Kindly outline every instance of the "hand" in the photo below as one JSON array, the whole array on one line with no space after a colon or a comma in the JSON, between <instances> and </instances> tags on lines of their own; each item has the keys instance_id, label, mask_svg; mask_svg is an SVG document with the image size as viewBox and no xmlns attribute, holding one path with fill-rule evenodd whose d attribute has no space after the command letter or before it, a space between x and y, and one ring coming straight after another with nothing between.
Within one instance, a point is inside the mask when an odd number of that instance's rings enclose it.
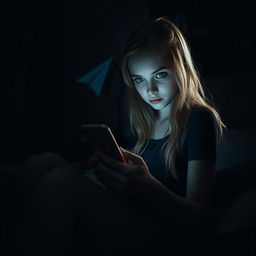
<instances>
[{"instance_id":1,"label":"hand","mask_svg":"<svg viewBox=\"0 0 256 256\"><path fill-rule=\"evenodd\" d=\"M128 164L123 163L116 160L108 156L102 152L96 152L96 155L100 158L97 164L97 178L105 185L112 190L124 196L132 197L136 196L143 191L143 187L154 177L150 173L147 166L142 157L139 156L120 147L121 150Z\"/></svg>"},{"instance_id":2,"label":"hand","mask_svg":"<svg viewBox=\"0 0 256 256\"><path fill-rule=\"evenodd\" d=\"M98 156L94 155L92 157L85 161L80 162L76 163L73 163L71 164L73 168L75 168L77 170L82 171L84 170L93 168L94 170L96 167L96 163L98 162L99 158Z\"/></svg>"}]
</instances>

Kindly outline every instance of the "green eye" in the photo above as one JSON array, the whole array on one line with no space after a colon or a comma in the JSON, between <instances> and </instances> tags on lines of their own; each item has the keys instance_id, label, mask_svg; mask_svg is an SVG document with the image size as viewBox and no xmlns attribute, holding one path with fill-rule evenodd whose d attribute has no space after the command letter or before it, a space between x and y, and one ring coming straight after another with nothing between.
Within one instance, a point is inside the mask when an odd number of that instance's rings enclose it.
<instances>
[{"instance_id":1,"label":"green eye","mask_svg":"<svg viewBox=\"0 0 256 256\"><path fill-rule=\"evenodd\" d=\"M159 79L163 78L167 76L167 72L161 72L157 74L156 73L156 78Z\"/></svg>"}]
</instances>

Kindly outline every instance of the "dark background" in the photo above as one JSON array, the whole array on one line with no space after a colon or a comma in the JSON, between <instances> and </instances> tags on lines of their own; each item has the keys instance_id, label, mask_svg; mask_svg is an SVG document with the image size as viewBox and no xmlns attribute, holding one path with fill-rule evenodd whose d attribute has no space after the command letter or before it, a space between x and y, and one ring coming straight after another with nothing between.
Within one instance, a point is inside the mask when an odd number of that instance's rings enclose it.
<instances>
[{"instance_id":1,"label":"dark background","mask_svg":"<svg viewBox=\"0 0 256 256\"><path fill-rule=\"evenodd\" d=\"M200 73L207 94L212 97L225 124L231 129L252 130L256 129L255 114L255 40L255 9L251 0L229 1L182 0L174 1L99 1L50 1L43 0L34 2L18 1L11 1L6 5L1 7L1 23L0 60L1 70L0 85L1 119L0 132L1 162L9 163L23 160L29 155L44 151L53 151L60 152L72 161L76 158L76 136L80 123L105 122L110 126L121 145L125 143L129 128L123 82L120 71L121 55L125 41L134 27L147 20L166 15L178 25L188 40L195 61ZM111 57L114 59L107 77L102 94L98 98L88 86L77 82L79 78Z\"/></svg>"}]
</instances>

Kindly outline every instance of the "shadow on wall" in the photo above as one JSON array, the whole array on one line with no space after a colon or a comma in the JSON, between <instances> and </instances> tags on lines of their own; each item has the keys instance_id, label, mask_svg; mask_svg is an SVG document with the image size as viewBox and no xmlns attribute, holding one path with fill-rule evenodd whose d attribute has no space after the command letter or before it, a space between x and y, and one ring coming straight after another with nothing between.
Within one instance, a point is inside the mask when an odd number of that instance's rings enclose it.
<instances>
[{"instance_id":1,"label":"shadow on wall","mask_svg":"<svg viewBox=\"0 0 256 256\"><path fill-rule=\"evenodd\" d=\"M69 94L66 94L65 114L66 112L63 136L63 141L61 146L62 150L67 151L68 158L71 157L70 160L74 160L74 156L78 160L77 157L80 158L78 151L82 151L81 154L84 154L85 147L83 145L79 150L80 144L79 140L80 132L80 126L83 124L95 124L99 123L108 125L116 138L119 145L125 145L130 133L128 111L128 101L120 70L115 60L108 59L111 60L105 68L101 69L102 63L97 66L93 70L89 71L75 82L68 87Z\"/></svg>"}]
</instances>

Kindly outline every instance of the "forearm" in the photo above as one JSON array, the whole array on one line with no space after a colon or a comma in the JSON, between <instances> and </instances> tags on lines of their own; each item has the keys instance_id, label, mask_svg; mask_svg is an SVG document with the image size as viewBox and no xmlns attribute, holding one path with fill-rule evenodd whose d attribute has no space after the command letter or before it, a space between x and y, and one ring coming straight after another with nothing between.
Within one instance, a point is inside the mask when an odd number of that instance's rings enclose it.
<instances>
[{"instance_id":1,"label":"forearm","mask_svg":"<svg viewBox=\"0 0 256 256\"><path fill-rule=\"evenodd\" d=\"M143 205L145 205L157 219L162 220L174 220L175 223L183 225L190 226L202 224L205 220L207 216L207 210L194 201L186 199L177 195L168 189L163 185L155 179L150 181L146 184L139 196L139 199Z\"/></svg>"}]
</instances>

